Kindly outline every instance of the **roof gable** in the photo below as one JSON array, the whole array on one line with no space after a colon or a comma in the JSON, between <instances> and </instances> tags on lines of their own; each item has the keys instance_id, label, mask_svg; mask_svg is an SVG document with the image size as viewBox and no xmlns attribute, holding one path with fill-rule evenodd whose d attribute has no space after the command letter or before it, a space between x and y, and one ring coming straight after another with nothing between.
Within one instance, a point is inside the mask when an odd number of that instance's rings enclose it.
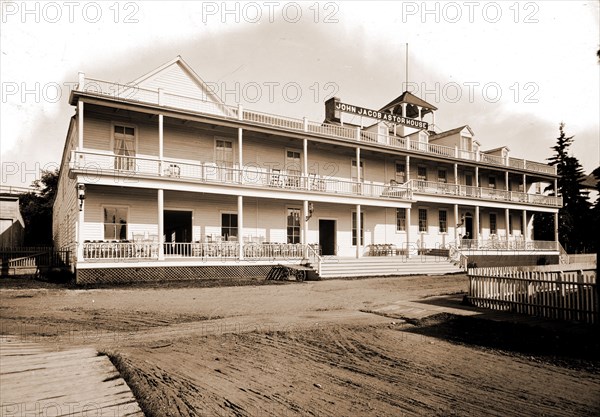
<instances>
[{"instance_id":1,"label":"roof gable","mask_svg":"<svg viewBox=\"0 0 600 417\"><path fill-rule=\"evenodd\" d=\"M166 63L133 81L132 83L138 87L144 89L155 90L162 89L171 93L184 96L213 102L216 104L224 104L222 100L212 90L193 70L183 59L180 55Z\"/></svg>"},{"instance_id":2,"label":"roof gable","mask_svg":"<svg viewBox=\"0 0 600 417\"><path fill-rule=\"evenodd\" d=\"M465 130L472 136L474 136L474 134L471 128L467 125L465 125L443 132L430 136L430 141L434 141L438 139L456 134L461 133Z\"/></svg>"}]
</instances>

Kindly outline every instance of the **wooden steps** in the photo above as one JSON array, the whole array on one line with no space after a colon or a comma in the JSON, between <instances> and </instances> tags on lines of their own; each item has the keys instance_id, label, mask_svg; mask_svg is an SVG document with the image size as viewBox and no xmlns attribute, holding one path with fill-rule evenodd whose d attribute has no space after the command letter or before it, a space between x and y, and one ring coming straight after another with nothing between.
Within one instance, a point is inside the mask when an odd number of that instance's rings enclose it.
<instances>
[{"instance_id":1,"label":"wooden steps","mask_svg":"<svg viewBox=\"0 0 600 417\"><path fill-rule=\"evenodd\" d=\"M391 256L389 257L364 257L359 259L351 258L324 258L321 264L320 276L322 279L344 277L379 276L414 275L440 275L452 273L459 273L463 271L451 261L444 257L428 256L417 256L409 258L397 256Z\"/></svg>"}]
</instances>

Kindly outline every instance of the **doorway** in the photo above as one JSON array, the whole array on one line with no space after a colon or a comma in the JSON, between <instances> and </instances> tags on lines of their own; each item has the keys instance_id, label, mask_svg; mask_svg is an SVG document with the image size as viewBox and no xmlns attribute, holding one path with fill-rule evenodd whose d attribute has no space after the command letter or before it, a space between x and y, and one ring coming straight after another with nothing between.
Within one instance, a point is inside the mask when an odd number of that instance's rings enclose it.
<instances>
[{"instance_id":1,"label":"doorway","mask_svg":"<svg viewBox=\"0 0 600 417\"><path fill-rule=\"evenodd\" d=\"M185 251L184 247L190 245L175 245L175 243L188 243L192 242L192 211L165 210L163 215L164 225L164 230L165 254L181 254Z\"/></svg>"},{"instance_id":2,"label":"doorway","mask_svg":"<svg viewBox=\"0 0 600 417\"><path fill-rule=\"evenodd\" d=\"M465 215L465 233L463 237L463 239L471 240L474 239L473 232L473 218L471 214L472 213L467 212Z\"/></svg>"},{"instance_id":3,"label":"doorway","mask_svg":"<svg viewBox=\"0 0 600 417\"><path fill-rule=\"evenodd\" d=\"M336 220L327 220L319 219L319 244L321 248L321 255L335 255L335 242L336 224Z\"/></svg>"}]
</instances>

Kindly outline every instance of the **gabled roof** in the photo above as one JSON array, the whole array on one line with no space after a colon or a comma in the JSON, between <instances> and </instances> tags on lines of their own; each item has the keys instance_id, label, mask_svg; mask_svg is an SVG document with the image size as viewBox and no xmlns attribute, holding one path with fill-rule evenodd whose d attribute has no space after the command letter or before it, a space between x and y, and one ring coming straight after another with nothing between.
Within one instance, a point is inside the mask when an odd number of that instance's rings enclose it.
<instances>
[{"instance_id":1,"label":"gabled roof","mask_svg":"<svg viewBox=\"0 0 600 417\"><path fill-rule=\"evenodd\" d=\"M150 80L160 73L165 71L174 66L179 66L188 76L202 91L204 94L220 104L225 104L218 95L215 94L213 90L205 83L185 60L179 55L177 57L140 77L131 83L143 87L144 83Z\"/></svg>"},{"instance_id":2,"label":"gabled roof","mask_svg":"<svg viewBox=\"0 0 600 417\"><path fill-rule=\"evenodd\" d=\"M465 129L466 128L473 137L474 133L468 125L464 125L460 127L459 127L437 134L430 136L429 141L434 140L453 135L459 133Z\"/></svg>"},{"instance_id":3,"label":"gabled roof","mask_svg":"<svg viewBox=\"0 0 600 417\"><path fill-rule=\"evenodd\" d=\"M380 109L380 111L387 110L396 106L402 103L406 103L422 107L430 111L437 110L437 107L425 101L411 93L407 91L405 91L398 97Z\"/></svg>"},{"instance_id":4,"label":"gabled roof","mask_svg":"<svg viewBox=\"0 0 600 417\"><path fill-rule=\"evenodd\" d=\"M489 153L504 149L505 149L509 151L511 150L507 146L503 146L491 149L482 152L485 153Z\"/></svg>"}]
</instances>

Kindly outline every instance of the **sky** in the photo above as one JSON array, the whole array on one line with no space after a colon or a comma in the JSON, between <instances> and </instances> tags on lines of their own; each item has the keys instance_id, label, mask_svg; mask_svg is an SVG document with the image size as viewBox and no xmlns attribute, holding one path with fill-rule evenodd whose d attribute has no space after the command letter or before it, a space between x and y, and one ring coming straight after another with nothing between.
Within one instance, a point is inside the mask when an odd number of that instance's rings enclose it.
<instances>
[{"instance_id":1,"label":"sky","mask_svg":"<svg viewBox=\"0 0 600 417\"><path fill-rule=\"evenodd\" d=\"M348 103L377 110L407 89L437 107L435 127L442 131L469 124L483 150L507 145L512 156L542 162L551 155L562 121L567 135L576 137L572 150L587 174L600 164L600 66L596 53L600 45L599 1L483 1L305 2L87 1L21 2L1 1L0 42L0 82L2 89L0 120L0 148L2 167L2 185L27 186L39 176L39 170L59 166L69 122L75 110L68 103L69 93L80 71L90 78L123 83L129 82L179 55L229 104L275 114L318 121L324 118L324 101L333 95Z\"/></svg>"}]
</instances>

